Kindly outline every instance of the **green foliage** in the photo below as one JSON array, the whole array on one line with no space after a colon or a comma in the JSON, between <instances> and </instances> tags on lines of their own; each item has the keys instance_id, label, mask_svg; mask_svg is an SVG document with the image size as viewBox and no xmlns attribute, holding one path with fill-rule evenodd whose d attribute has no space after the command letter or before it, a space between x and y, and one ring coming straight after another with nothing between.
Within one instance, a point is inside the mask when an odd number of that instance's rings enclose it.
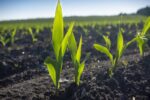
<instances>
[{"instance_id":1,"label":"green foliage","mask_svg":"<svg viewBox=\"0 0 150 100\"><path fill-rule=\"evenodd\" d=\"M60 2L59 0L57 6L56 10L54 22L53 26L52 37L52 42L55 55L55 59L53 59L49 57L46 58L44 62L44 63L47 67L49 74L53 82L57 89L59 89L60 85L59 81L60 79L60 75L62 70L63 60L64 55L67 47L68 41L73 29L74 23L71 24L65 36L64 35L63 19L62 14L62 9L60 3Z\"/></svg>"},{"instance_id":2,"label":"green foliage","mask_svg":"<svg viewBox=\"0 0 150 100\"><path fill-rule=\"evenodd\" d=\"M115 55L112 54L109 50L110 47L109 46L110 42L109 44L109 39L107 37L103 36L104 39L106 44L106 47L103 46L98 44L94 44L94 48L99 51L105 54L109 57L110 60L112 65L109 69L109 72L110 78L113 74L113 72L117 66L117 64L123 54L123 53L129 45L130 45L134 42L137 42L137 45L139 49L140 53L140 55L143 55L143 46L145 42L146 38L145 37L146 32L150 29L150 16L145 23L144 27L141 33L136 35L137 36L125 44L124 45L124 41L122 33L123 30L120 30L117 37L117 47Z\"/></svg>"},{"instance_id":3,"label":"green foliage","mask_svg":"<svg viewBox=\"0 0 150 100\"><path fill-rule=\"evenodd\" d=\"M50 77L51 77L54 84L56 86L56 83L58 85L57 81L59 80L55 78L57 78L56 74L57 72L56 73L56 68L54 67L58 66L56 61L53 60L49 57L47 57L44 62L44 63L47 67ZM60 87L58 86L56 87L58 88Z\"/></svg>"},{"instance_id":4,"label":"green foliage","mask_svg":"<svg viewBox=\"0 0 150 100\"><path fill-rule=\"evenodd\" d=\"M82 37L81 35L79 45L77 50L77 44L73 33L72 33L69 40L68 46L71 53L71 56L73 64L75 68L75 82L78 86L80 83L80 78L83 72L85 64L85 60L81 63L80 63L82 47Z\"/></svg>"},{"instance_id":5,"label":"green foliage","mask_svg":"<svg viewBox=\"0 0 150 100\"><path fill-rule=\"evenodd\" d=\"M60 46L62 42L64 34L64 30L63 27L64 29L62 14L62 10L61 12L62 9L58 0L58 4L56 10L54 22L53 26L52 35L53 46L56 58L58 61L61 46Z\"/></svg>"},{"instance_id":6,"label":"green foliage","mask_svg":"<svg viewBox=\"0 0 150 100\"><path fill-rule=\"evenodd\" d=\"M145 44L147 37L146 39L146 34L147 32L150 28L150 17L148 17L144 25L142 32L136 35L136 39L137 45L139 49L141 57L143 54L143 45Z\"/></svg>"},{"instance_id":7,"label":"green foliage","mask_svg":"<svg viewBox=\"0 0 150 100\"><path fill-rule=\"evenodd\" d=\"M103 36L104 40L105 40L106 46L109 50L111 46L111 42L110 39L107 37L109 36Z\"/></svg>"},{"instance_id":8,"label":"green foliage","mask_svg":"<svg viewBox=\"0 0 150 100\"><path fill-rule=\"evenodd\" d=\"M117 41L117 50L116 59L120 59L121 55L122 56L124 45L124 40L122 34L122 30L120 30L118 34Z\"/></svg>"},{"instance_id":9,"label":"green foliage","mask_svg":"<svg viewBox=\"0 0 150 100\"><path fill-rule=\"evenodd\" d=\"M11 42L13 45L15 41L16 29L14 29L11 35Z\"/></svg>"},{"instance_id":10,"label":"green foliage","mask_svg":"<svg viewBox=\"0 0 150 100\"><path fill-rule=\"evenodd\" d=\"M28 28L29 34L30 34L32 38L32 42L36 42L37 40L35 32L34 34L32 28L30 27Z\"/></svg>"},{"instance_id":11,"label":"green foliage","mask_svg":"<svg viewBox=\"0 0 150 100\"><path fill-rule=\"evenodd\" d=\"M1 35L0 36L0 41L3 46L6 46L7 43L10 42L10 38L7 38Z\"/></svg>"},{"instance_id":12,"label":"green foliage","mask_svg":"<svg viewBox=\"0 0 150 100\"><path fill-rule=\"evenodd\" d=\"M94 48L99 51L107 55L113 64L113 56L110 52L109 49L103 46L98 44L94 44Z\"/></svg>"},{"instance_id":13,"label":"green foliage","mask_svg":"<svg viewBox=\"0 0 150 100\"><path fill-rule=\"evenodd\" d=\"M109 58L111 62L112 66L109 68L109 72L108 72L110 77L112 77L113 73L117 66L118 62L123 54L123 53L128 46L132 43L136 41L136 39L135 38L125 44L124 43L123 35L122 34L122 30L120 30L117 37L117 47L115 55L113 55L110 51L108 47L108 43L106 43L106 46L107 47L98 44L94 44L94 48L102 53L106 54ZM105 43L106 41L106 37L105 39L104 37ZM107 42L109 40L111 40L107 38Z\"/></svg>"},{"instance_id":14,"label":"green foliage","mask_svg":"<svg viewBox=\"0 0 150 100\"><path fill-rule=\"evenodd\" d=\"M146 33L150 28L150 17L148 17L144 25L141 35L145 35Z\"/></svg>"},{"instance_id":15,"label":"green foliage","mask_svg":"<svg viewBox=\"0 0 150 100\"><path fill-rule=\"evenodd\" d=\"M13 31L12 32L9 37L9 34L0 34L0 41L4 47L5 45L6 47L6 43L7 45L10 41L12 45L13 44L14 44L15 41L16 29L14 29L9 32Z\"/></svg>"},{"instance_id":16,"label":"green foliage","mask_svg":"<svg viewBox=\"0 0 150 100\"><path fill-rule=\"evenodd\" d=\"M0 28L7 29L23 28L27 28L28 29L30 27L34 27L32 28L38 27L42 29L46 27L51 27L53 24L53 18L48 18L46 19L33 19L12 21L1 21L0 24ZM115 25L119 24L118 19L121 17L117 15L118 16L95 16L79 17L66 17L65 20L65 22L67 26L70 22L75 21L76 21L76 26L82 25L80 26L87 25L96 25L94 24L102 25L111 24ZM124 18L122 19L124 24L131 24L138 23L142 21L146 21L144 20L148 17L145 16L133 15L127 15L122 17Z\"/></svg>"}]
</instances>

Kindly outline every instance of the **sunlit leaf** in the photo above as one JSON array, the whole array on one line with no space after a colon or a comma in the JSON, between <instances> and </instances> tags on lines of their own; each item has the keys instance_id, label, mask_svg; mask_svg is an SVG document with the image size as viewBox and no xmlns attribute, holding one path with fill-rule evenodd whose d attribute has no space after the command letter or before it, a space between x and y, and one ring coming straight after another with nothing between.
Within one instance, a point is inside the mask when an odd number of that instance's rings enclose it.
<instances>
[{"instance_id":1,"label":"sunlit leaf","mask_svg":"<svg viewBox=\"0 0 150 100\"><path fill-rule=\"evenodd\" d=\"M76 57L77 62L80 62L81 54L82 42L82 37L81 35L80 40L77 52Z\"/></svg>"},{"instance_id":2,"label":"sunlit leaf","mask_svg":"<svg viewBox=\"0 0 150 100\"><path fill-rule=\"evenodd\" d=\"M56 57L57 61L58 60L60 49L62 40L63 40L64 33L62 32L64 32L63 25L63 24L62 9L60 3L60 1L58 1L58 2L55 14L54 25L53 23L52 37L53 46Z\"/></svg>"},{"instance_id":3,"label":"sunlit leaf","mask_svg":"<svg viewBox=\"0 0 150 100\"><path fill-rule=\"evenodd\" d=\"M144 40L139 37L137 38L137 42L140 53L141 57L143 54L143 48Z\"/></svg>"},{"instance_id":4,"label":"sunlit leaf","mask_svg":"<svg viewBox=\"0 0 150 100\"><path fill-rule=\"evenodd\" d=\"M109 50L111 46L111 42L110 39L107 37L109 36L103 36L104 40L105 40L106 46Z\"/></svg>"},{"instance_id":5,"label":"sunlit leaf","mask_svg":"<svg viewBox=\"0 0 150 100\"><path fill-rule=\"evenodd\" d=\"M118 32L117 43L117 53L118 57L116 58L120 58L122 55L123 50L124 42L122 34L122 33L121 29L119 33Z\"/></svg>"},{"instance_id":6,"label":"sunlit leaf","mask_svg":"<svg viewBox=\"0 0 150 100\"><path fill-rule=\"evenodd\" d=\"M14 29L12 33L13 38L14 37L16 33L16 29Z\"/></svg>"},{"instance_id":7,"label":"sunlit leaf","mask_svg":"<svg viewBox=\"0 0 150 100\"><path fill-rule=\"evenodd\" d=\"M94 44L94 48L102 53L106 54L108 56L112 63L113 63L113 56L112 55L107 48L103 46L98 44Z\"/></svg>"},{"instance_id":8,"label":"sunlit leaf","mask_svg":"<svg viewBox=\"0 0 150 100\"><path fill-rule=\"evenodd\" d=\"M81 76L83 72L85 64L85 62L83 62L79 65L78 70L77 81L77 85L79 85Z\"/></svg>"},{"instance_id":9,"label":"sunlit leaf","mask_svg":"<svg viewBox=\"0 0 150 100\"><path fill-rule=\"evenodd\" d=\"M71 51L71 56L73 63L73 64L75 68L75 81L78 86L80 82L80 78L83 72L84 68L84 63L86 61L83 61L83 63L80 64L81 53L82 45L82 37L81 35L79 45L77 50L77 46L75 38L73 32L70 37L68 45L69 47L70 53Z\"/></svg>"},{"instance_id":10,"label":"sunlit leaf","mask_svg":"<svg viewBox=\"0 0 150 100\"><path fill-rule=\"evenodd\" d=\"M72 33L69 39L68 46L71 53L71 56L74 63L75 63L77 50L77 44L73 33Z\"/></svg>"},{"instance_id":11,"label":"sunlit leaf","mask_svg":"<svg viewBox=\"0 0 150 100\"><path fill-rule=\"evenodd\" d=\"M68 46L68 41L70 37L71 33L72 35L72 31L73 29L74 23L72 23L69 28L68 31L65 36L62 42L62 55L63 57L66 50L67 44Z\"/></svg>"},{"instance_id":12,"label":"sunlit leaf","mask_svg":"<svg viewBox=\"0 0 150 100\"><path fill-rule=\"evenodd\" d=\"M56 86L57 82L56 84L56 70L55 65L56 67L56 62L54 61L49 57L47 57L44 62L44 63L46 66L48 70L50 76L55 86Z\"/></svg>"},{"instance_id":13,"label":"sunlit leaf","mask_svg":"<svg viewBox=\"0 0 150 100\"><path fill-rule=\"evenodd\" d=\"M136 41L136 38L133 38L133 39L126 43L125 48L126 48L130 45Z\"/></svg>"},{"instance_id":14,"label":"sunlit leaf","mask_svg":"<svg viewBox=\"0 0 150 100\"><path fill-rule=\"evenodd\" d=\"M144 27L142 31L141 35L145 35L146 33L150 28L150 17L148 17L144 25Z\"/></svg>"}]
</instances>

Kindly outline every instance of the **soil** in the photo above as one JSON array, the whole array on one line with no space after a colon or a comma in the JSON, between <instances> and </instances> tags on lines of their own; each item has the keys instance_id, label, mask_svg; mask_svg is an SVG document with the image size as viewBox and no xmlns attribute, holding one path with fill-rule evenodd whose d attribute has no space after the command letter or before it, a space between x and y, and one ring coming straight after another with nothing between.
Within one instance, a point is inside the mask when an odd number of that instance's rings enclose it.
<instances>
[{"instance_id":1,"label":"soil","mask_svg":"<svg viewBox=\"0 0 150 100\"><path fill-rule=\"evenodd\" d=\"M38 69L40 68L26 70L20 73L16 73L8 77L6 77L2 79L0 79L0 96L1 100L114 100L112 99L119 100L133 100L134 97L137 100L149 100L150 98L150 73L149 75L150 69L150 52L149 52L142 58L139 57L139 54L135 54L126 56L123 57L123 60L128 59L129 61L127 66L120 64L120 65L115 72L114 76L111 79L108 75L107 70L108 66L110 66L109 61L106 60L102 61L96 60L86 64L85 70L81 78L81 83L79 87L74 84L73 79L73 74L74 70L69 62L65 63L64 66L61 78L62 81L60 90L56 91L54 86L49 76L47 71L44 69Z\"/></svg>"},{"instance_id":2,"label":"soil","mask_svg":"<svg viewBox=\"0 0 150 100\"><path fill-rule=\"evenodd\" d=\"M92 45L95 41L99 41L101 43L97 38L98 34L94 35L88 34L90 35L85 36L83 47L83 58L89 51L91 54L90 58L86 61L85 69L81 78L81 82L79 86L76 86L74 82L74 69L70 60L69 53L68 51L64 58L65 63L64 63L60 81L61 85L60 89L56 90L48 73L43 63L45 58L49 55L52 57L54 56L52 47L51 42L48 37L50 37L50 32L46 30L43 33L39 34L37 42L33 43L29 37L29 36L17 34L18 39L15 44L11 45L7 45L6 47L0 47L0 100L150 100L150 49L145 50L144 56L141 58L137 49L129 49L122 58L112 78L108 77L108 69L111 65L107 57L93 49ZM110 28L110 31L116 32L115 26L111 26L112 30ZM78 31L82 32L80 28L76 27ZM103 31L108 31L108 29L102 28ZM93 33L95 28L90 30ZM135 26L130 25L133 27L133 31ZM75 37L78 37L77 33ZM89 45L87 46L87 42Z\"/></svg>"}]
</instances>

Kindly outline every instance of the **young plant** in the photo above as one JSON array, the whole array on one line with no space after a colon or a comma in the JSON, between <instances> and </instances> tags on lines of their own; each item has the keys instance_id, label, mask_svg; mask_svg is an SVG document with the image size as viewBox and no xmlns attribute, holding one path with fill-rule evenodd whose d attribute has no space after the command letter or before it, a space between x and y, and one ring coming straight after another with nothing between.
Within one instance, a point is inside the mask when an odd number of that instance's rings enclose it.
<instances>
[{"instance_id":1,"label":"young plant","mask_svg":"<svg viewBox=\"0 0 150 100\"><path fill-rule=\"evenodd\" d=\"M142 55L143 57L143 45L145 44L147 37L146 39L146 34L147 32L150 28L150 18L149 16L145 23L143 28L142 32L136 35L136 39L137 45L139 49L141 57Z\"/></svg>"},{"instance_id":2,"label":"young plant","mask_svg":"<svg viewBox=\"0 0 150 100\"><path fill-rule=\"evenodd\" d=\"M7 38L1 35L0 36L0 40L1 44L5 47L8 42L10 42L10 38Z\"/></svg>"},{"instance_id":3,"label":"young plant","mask_svg":"<svg viewBox=\"0 0 150 100\"><path fill-rule=\"evenodd\" d=\"M110 67L108 72L110 77L112 77L113 73L117 66L118 62L122 56L124 51L125 51L125 50L131 43L135 42L136 39L135 38L125 44L124 43L123 35L122 34L122 30L120 30L117 37L117 46L115 55L112 54L110 50L111 43L109 38L107 36L107 39L104 35L104 39L106 43L106 47L98 44L94 44L94 48L102 53L106 54L109 58L111 62L111 65L113 66Z\"/></svg>"},{"instance_id":4,"label":"young plant","mask_svg":"<svg viewBox=\"0 0 150 100\"><path fill-rule=\"evenodd\" d=\"M11 42L13 45L15 41L16 29L14 29L11 35Z\"/></svg>"},{"instance_id":5,"label":"young plant","mask_svg":"<svg viewBox=\"0 0 150 100\"><path fill-rule=\"evenodd\" d=\"M27 30L29 30L29 34L30 34L32 38L32 42L36 42L37 40L35 32L34 34L32 28L31 27Z\"/></svg>"},{"instance_id":6,"label":"young plant","mask_svg":"<svg viewBox=\"0 0 150 100\"><path fill-rule=\"evenodd\" d=\"M108 49L110 50L111 44L111 42L108 36L103 36L104 41L105 39L105 44Z\"/></svg>"},{"instance_id":7,"label":"young plant","mask_svg":"<svg viewBox=\"0 0 150 100\"><path fill-rule=\"evenodd\" d=\"M73 33L72 33L69 40L68 46L71 53L71 56L73 64L75 68L75 82L78 86L80 83L80 78L83 72L85 63L85 59L82 63L80 63L81 53L82 49L81 51L82 47L82 37L81 35L80 40L78 48L77 49L77 44Z\"/></svg>"},{"instance_id":8,"label":"young plant","mask_svg":"<svg viewBox=\"0 0 150 100\"><path fill-rule=\"evenodd\" d=\"M44 62L44 63L46 66L48 70L50 76L56 88L59 89L60 85L59 81L60 79L60 75L62 70L63 60L64 55L67 47L68 41L69 38L71 34L73 29L74 23L71 24L65 36L64 35L64 28L63 23L62 10L61 5L59 0L58 1L57 6L55 14L55 17L53 25L52 36L52 43L55 55L55 59L50 58L52 57L47 57Z\"/></svg>"}]
</instances>

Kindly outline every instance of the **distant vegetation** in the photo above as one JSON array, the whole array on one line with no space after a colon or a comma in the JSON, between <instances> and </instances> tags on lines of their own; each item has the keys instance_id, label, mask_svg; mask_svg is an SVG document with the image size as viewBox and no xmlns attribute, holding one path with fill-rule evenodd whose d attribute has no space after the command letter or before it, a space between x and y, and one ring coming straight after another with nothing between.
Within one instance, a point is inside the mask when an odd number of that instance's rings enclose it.
<instances>
[{"instance_id":1,"label":"distant vegetation","mask_svg":"<svg viewBox=\"0 0 150 100\"><path fill-rule=\"evenodd\" d=\"M65 17L64 19L66 23L64 24L67 25L72 21L75 21L76 22L75 25L89 25L98 24L102 25L109 24L118 24L120 23L120 19L122 19L122 24L123 23L138 23L145 20L147 18L146 16L136 15L122 15L122 18L121 18L119 14L118 16L91 16L83 17L79 16ZM0 24L0 28L6 29L10 28L9 29L17 28L22 29L22 28L35 27L41 28L46 27L51 27L53 22L53 18L46 18L48 19L44 18L46 19L36 19L22 20L6 21L1 21Z\"/></svg>"},{"instance_id":2,"label":"distant vegetation","mask_svg":"<svg viewBox=\"0 0 150 100\"><path fill-rule=\"evenodd\" d=\"M144 7L146 8L142 8L137 11L138 16L139 15L150 16L150 7Z\"/></svg>"}]
</instances>

